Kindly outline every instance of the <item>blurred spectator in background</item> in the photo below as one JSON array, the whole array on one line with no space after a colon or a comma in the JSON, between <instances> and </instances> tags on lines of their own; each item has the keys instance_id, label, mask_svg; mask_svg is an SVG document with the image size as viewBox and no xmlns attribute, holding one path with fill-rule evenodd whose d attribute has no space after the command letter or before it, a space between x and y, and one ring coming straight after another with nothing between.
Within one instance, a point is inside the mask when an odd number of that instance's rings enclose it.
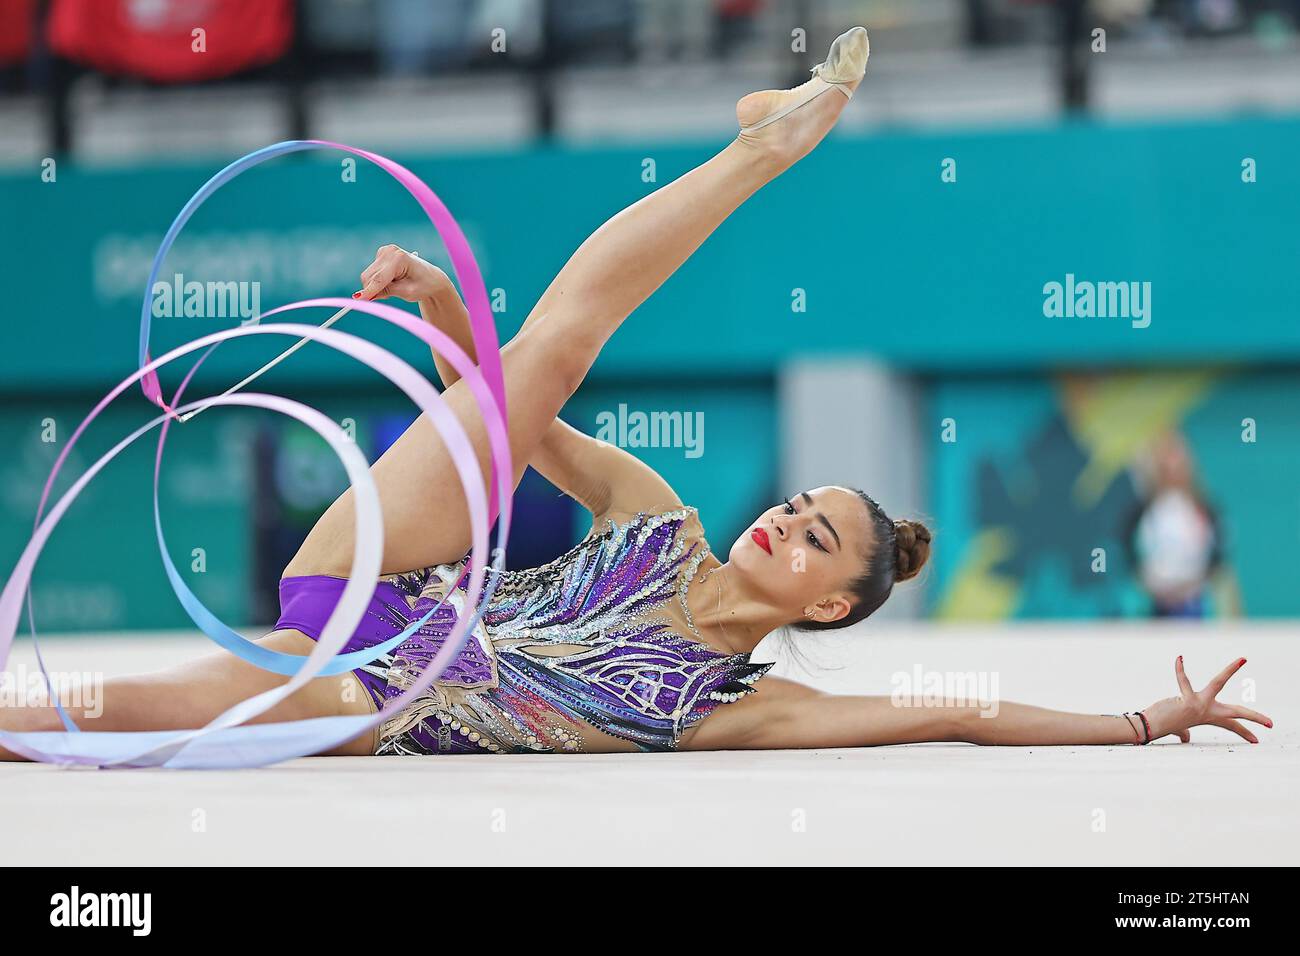
<instances>
[{"instance_id":1,"label":"blurred spectator in background","mask_svg":"<svg viewBox=\"0 0 1300 956\"><path fill-rule=\"evenodd\" d=\"M1193 464L1186 442L1177 431L1169 431L1151 448L1146 495L1130 522L1128 541L1132 560L1141 584L1152 600L1153 617L1200 618L1207 614L1205 597L1209 582L1222 561L1221 536L1217 515L1196 485Z\"/></svg>"}]
</instances>

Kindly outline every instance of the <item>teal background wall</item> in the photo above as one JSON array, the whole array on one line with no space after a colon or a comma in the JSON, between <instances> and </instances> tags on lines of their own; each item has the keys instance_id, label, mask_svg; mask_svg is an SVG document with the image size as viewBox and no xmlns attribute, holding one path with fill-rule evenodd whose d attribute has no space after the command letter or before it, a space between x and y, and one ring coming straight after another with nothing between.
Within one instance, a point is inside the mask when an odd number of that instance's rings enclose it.
<instances>
[{"instance_id":1,"label":"teal background wall","mask_svg":"<svg viewBox=\"0 0 1300 956\"><path fill-rule=\"evenodd\" d=\"M914 368L1024 367L1056 362L1173 362L1300 357L1296 302L1300 284L1294 228L1300 213L1294 166L1300 150L1300 119L1251 119L1157 126L1068 125L1000 132L883 135L832 140L739 212L627 325L599 361L596 375L766 373L791 352L865 351ZM177 209L221 163L93 173L63 166L55 184L42 183L38 173L0 178L0 255L10 268L0 379L7 388L44 388L53 380L90 386L115 381L134 366L137 313L151 256ZM376 246L390 240L437 258L437 243L410 196L380 172L361 165L356 182L343 182L337 157L293 157L245 173L197 213L168 263L191 280L261 280L264 308L307 296L348 292ZM506 154L401 159L434 186L465 225L491 286L507 293L502 329L511 332L569 254L604 218L707 157L717 144L629 149L542 149ZM1152 282L1154 313L1151 328L1137 330L1120 320L1044 319L1042 285L1071 272L1082 278ZM317 350L281 370L285 381L359 383L367 373ZM207 320L173 319L156 322L157 349L211 329ZM209 366L226 377L248 369L249 351L277 344L224 346ZM958 182L940 182L941 161L956 159ZM1258 182L1241 182L1242 158L1256 160ZM807 312L790 310L795 287L807 292ZM654 159L657 184L642 183L642 162ZM376 337L419 350L385 328ZM669 349L683 335L694 342L692 349Z\"/></svg>"},{"instance_id":2,"label":"teal background wall","mask_svg":"<svg viewBox=\"0 0 1300 956\"><path fill-rule=\"evenodd\" d=\"M737 214L615 337L565 416L591 430L598 412L618 407L705 412L706 454L688 460L679 448L637 450L700 509L720 551L773 496L779 440L772 382L783 361L806 355L872 355L926 376L934 408L957 401L970 424L997 422L977 441L1014 450L1032 424L1052 412L1053 368L1270 364L1267 377L1244 373L1215 385L1223 416L1237 415L1233 389L1247 405L1297 407L1292 368L1300 362L1297 255L1299 119L1250 117L1222 121L1131 126L1082 123L991 132L893 133L833 140ZM42 183L38 170L0 177L0 255L7 281L0 335L0 441L0 561L11 565L31 527L37 493L58 447L41 441L42 422L52 417L65 437L106 388L134 370L142 289L156 245L181 204L231 156L200 164L115 170L59 166L56 183ZM381 173L361 164L356 182L344 182L337 156L291 157L245 174L196 214L163 272L201 281L260 281L263 310L299 298L349 292L378 245L394 241L439 262L442 252L411 198ZM396 156L435 187L465 226L491 289L503 290L502 336L507 338L572 250L607 216L708 157L717 143L424 157ZM55 535L36 575L37 622L50 629L184 626L154 551L149 515L150 443L143 442L95 481ZM208 549L208 570L193 581L199 595L232 624L249 621L249 434L267 420L224 409L173 433L163 486L166 523L177 564L185 568L194 541ZM336 417L407 405L374 374L313 345L266 378L265 387L316 402ZM936 613L985 613L951 596L981 525L966 462L954 453L932 472L934 510L946 544L936 552ZM1152 282L1153 324L1137 330L1121 319L1045 319L1042 286L1069 273L1087 280ZM1255 534L1271 511L1297 543L1295 481L1254 482L1254 501L1238 491L1260 465L1206 451L1206 479L1233 501L1234 538ZM219 391L285 347L278 338L224 344L193 388ZM1256 559L1244 605L1249 613L1300 613L1287 565ZM1014 614L1059 613L1088 615L1132 607L1123 597L1068 599L1070 587L1023 589ZM149 415L150 408L132 392L94 427L73 462L82 466ZM346 326L427 367L424 345L360 315ZM219 327L213 319L156 319L154 352ZM1266 452L1270 469L1295 464L1275 445ZM1259 181L1242 183L1241 162L1255 159ZM956 159L957 182L940 181L943 159ZM994 389L971 387L969 376L991 376ZM655 161L656 183L642 181L645 159ZM791 309L795 289L806 293L806 312Z\"/></svg>"}]
</instances>

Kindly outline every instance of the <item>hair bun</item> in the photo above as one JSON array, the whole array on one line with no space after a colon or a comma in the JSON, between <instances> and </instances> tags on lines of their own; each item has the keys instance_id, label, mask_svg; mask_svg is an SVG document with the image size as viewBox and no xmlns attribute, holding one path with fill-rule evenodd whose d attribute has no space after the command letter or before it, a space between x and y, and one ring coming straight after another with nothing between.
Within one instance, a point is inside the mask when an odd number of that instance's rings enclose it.
<instances>
[{"instance_id":1,"label":"hair bun","mask_svg":"<svg viewBox=\"0 0 1300 956\"><path fill-rule=\"evenodd\" d=\"M894 524L895 538L895 581L906 581L916 576L927 561L930 552L931 532L923 523L907 520L896 520Z\"/></svg>"}]
</instances>

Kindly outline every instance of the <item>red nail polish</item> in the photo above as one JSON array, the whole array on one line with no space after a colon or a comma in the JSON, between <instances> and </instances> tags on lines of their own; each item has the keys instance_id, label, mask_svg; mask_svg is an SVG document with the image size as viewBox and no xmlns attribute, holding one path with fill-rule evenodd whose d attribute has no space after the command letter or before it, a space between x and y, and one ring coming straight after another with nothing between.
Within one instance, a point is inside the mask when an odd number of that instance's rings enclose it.
<instances>
[{"instance_id":1,"label":"red nail polish","mask_svg":"<svg viewBox=\"0 0 1300 956\"><path fill-rule=\"evenodd\" d=\"M353 299L359 299L362 293L360 292L355 292L351 294Z\"/></svg>"}]
</instances>

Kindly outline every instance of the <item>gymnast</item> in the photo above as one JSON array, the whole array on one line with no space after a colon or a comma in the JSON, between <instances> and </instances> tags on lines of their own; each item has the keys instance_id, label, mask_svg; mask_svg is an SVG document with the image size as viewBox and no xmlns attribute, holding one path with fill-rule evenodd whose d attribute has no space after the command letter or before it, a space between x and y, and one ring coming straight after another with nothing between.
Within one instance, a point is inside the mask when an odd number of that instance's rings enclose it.
<instances>
[{"instance_id":1,"label":"gymnast","mask_svg":"<svg viewBox=\"0 0 1300 956\"><path fill-rule=\"evenodd\" d=\"M749 656L762 638L782 626L820 632L863 621L926 563L932 539L924 524L890 518L866 493L835 486L806 489L764 511L722 560L711 551L699 519L658 474L625 451L580 433L556 417L613 333L738 206L812 150L831 129L864 75L869 52L866 31L859 27L839 36L809 82L793 90L752 92L738 102L739 136L713 158L616 215L580 245L502 353L515 483L529 464L593 514L591 532L566 554L536 569L504 572L461 652L426 692L374 729L329 751L341 755L605 752L853 747L935 741L1009 745L1143 744L1172 734L1186 743L1191 726L1213 725L1258 742L1239 719L1272 726L1264 714L1215 700L1244 659L1232 663L1199 692L1175 661L1178 694L1129 715L1074 714L1003 702L991 717L979 705L899 707L887 697L833 696L772 675ZM357 651L391 639L436 606L430 619L393 651L352 672L314 679L256 719L262 722L372 713L410 687L465 613L465 563L471 532L464 491L430 420L422 415L370 468L383 507L383 573L361 624L344 650ZM167 730L201 727L240 701L288 680L223 652L161 672L106 681L98 719L70 707L72 718L96 731ZM307 655L337 601L349 573L355 538L354 493L348 489L323 514L281 576L281 620L258 644L284 653ZM435 266L395 246L384 246L361 275L360 298L416 301L423 317L474 355L469 316L450 279ZM466 384L435 354L445 399L470 436L485 474L491 461L487 433ZM53 706L0 707L0 730L57 731L62 727Z\"/></svg>"}]
</instances>

